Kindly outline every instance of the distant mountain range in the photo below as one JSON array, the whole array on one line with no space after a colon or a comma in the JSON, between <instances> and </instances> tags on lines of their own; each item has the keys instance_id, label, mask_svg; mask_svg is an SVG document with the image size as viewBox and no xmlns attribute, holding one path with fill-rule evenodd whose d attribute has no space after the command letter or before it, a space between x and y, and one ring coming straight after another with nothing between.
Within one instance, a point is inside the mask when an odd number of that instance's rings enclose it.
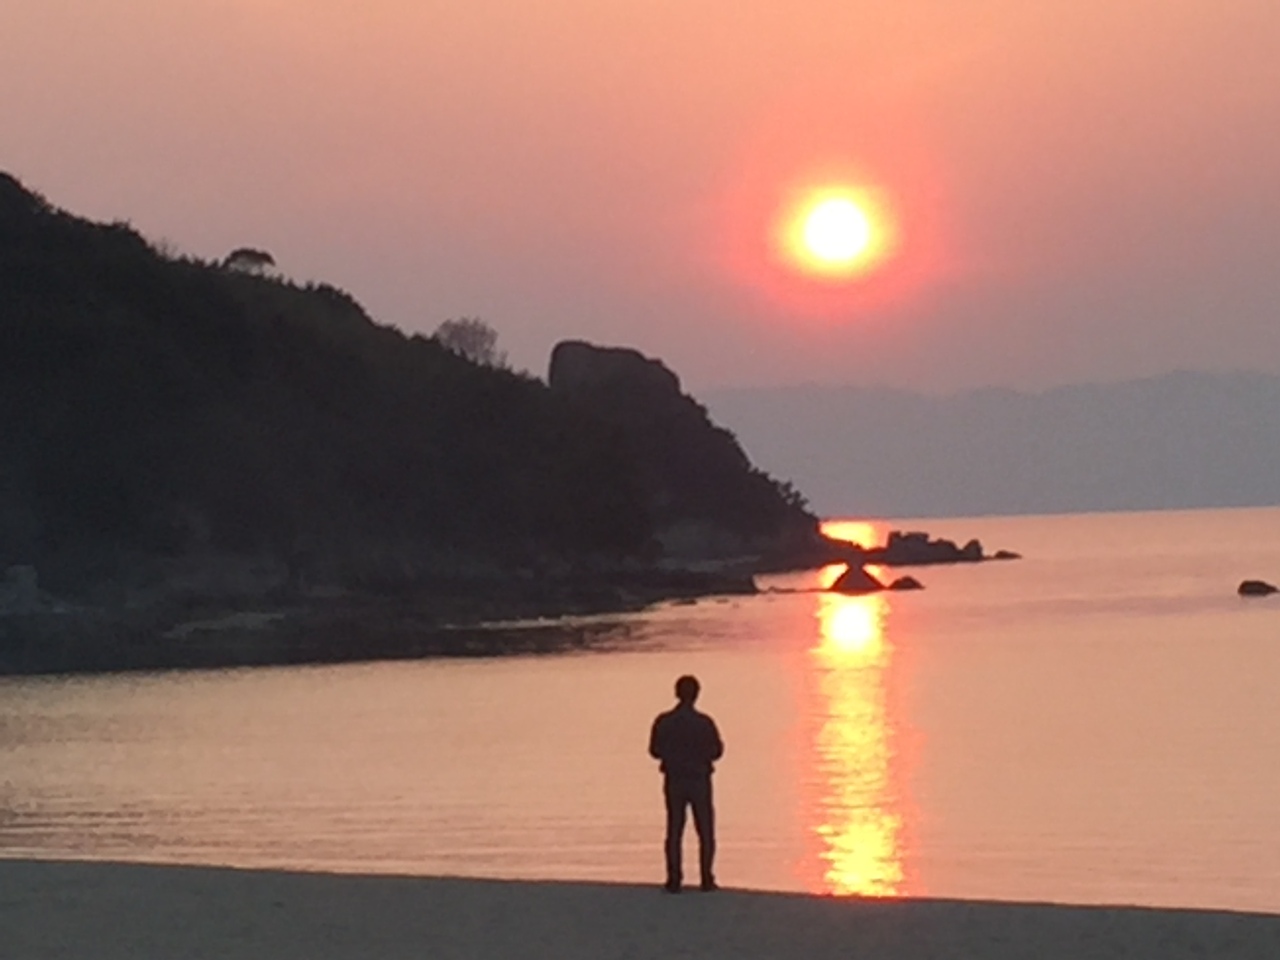
<instances>
[{"instance_id":1,"label":"distant mountain range","mask_svg":"<svg viewBox=\"0 0 1280 960\"><path fill-rule=\"evenodd\" d=\"M876 387L810 385L708 392L703 399L716 420L735 432L755 462L772 473L792 480L820 514L918 517L1280 505L1280 377L1253 373L1218 374L1179 372L1143 380L1063 387L1036 394L989 388L940 397Z\"/></svg>"}]
</instances>

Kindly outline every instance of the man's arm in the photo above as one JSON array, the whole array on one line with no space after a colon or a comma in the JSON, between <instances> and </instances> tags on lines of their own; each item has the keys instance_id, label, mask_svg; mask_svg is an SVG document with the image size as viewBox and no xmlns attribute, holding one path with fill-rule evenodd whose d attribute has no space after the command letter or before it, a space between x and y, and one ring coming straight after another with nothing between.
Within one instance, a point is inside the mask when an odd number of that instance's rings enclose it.
<instances>
[{"instance_id":1,"label":"man's arm","mask_svg":"<svg viewBox=\"0 0 1280 960\"><path fill-rule=\"evenodd\" d=\"M655 759L662 759L659 731L659 729L662 718L660 715L653 723L650 734L648 751L650 756Z\"/></svg>"},{"instance_id":2,"label":"man's arm","mask_svg":"<svg viewBox=\"0 0 1280 960\"><path fill-rule=\"evenodd\" d=\"M707 716L707 723L710 736L708 744L709 752L709 759L715 761L722 758L724 750L724 744L714 720Z\"/></svg>"}]
</instances>

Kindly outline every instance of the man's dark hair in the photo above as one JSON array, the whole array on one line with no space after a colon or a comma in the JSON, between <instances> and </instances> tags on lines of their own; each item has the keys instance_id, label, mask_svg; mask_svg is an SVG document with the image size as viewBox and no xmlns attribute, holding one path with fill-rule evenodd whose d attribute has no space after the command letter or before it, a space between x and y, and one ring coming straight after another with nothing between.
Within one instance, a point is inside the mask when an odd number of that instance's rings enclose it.
<instances>
[{"instance_id":1,"label":"man's dark hair","mask_svg":"<svg viewBox=\"0 0 1280 960\"><path fill-rule=\"evenodd\" d=\"M691 704L695 702L700 692L700 684L696 677L689 675L683 675L675 682L675 695L680 702Z\"/></svg>"}]
</instances>

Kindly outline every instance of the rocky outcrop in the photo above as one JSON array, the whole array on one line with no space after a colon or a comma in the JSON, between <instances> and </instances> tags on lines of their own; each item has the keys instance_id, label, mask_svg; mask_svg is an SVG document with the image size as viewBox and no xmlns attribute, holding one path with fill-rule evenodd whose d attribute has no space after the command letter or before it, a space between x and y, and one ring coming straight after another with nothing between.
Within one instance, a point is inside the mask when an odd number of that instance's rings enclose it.
<instances>
[{"instance_id":1,"label":"rocky outcrop","mask_svg":"<svg viewBox=\"0 0 1280 960\"><path fill-rule=\"evenodd\" d=\"M829 591L851 595L861 595L880 591L886 589L884 584L860 566L851 565L830 587Z\"/></svg>"},{"instance_id":2,"label":"rocky outcrop","mask_svg":"<svg viewBox=\"0 0 1280 960\"><path fill-rule=\"evenodd\" d=\"M894 591L911 591L924 589L924 585L916 578L909 576L898 577L887 585L860 566L850 565L848 569L829 587L829 591L850 595L861 595L885 590Z\"/></svg>"},{"instance_id":3,"label":"rocky outcrop","mask_svg":"<svg viewBox=\"0 0 1280 960\"><path fill-rule=\"evenodd\" d=\"M1237 593L1241 596L1267 596L1277 592L1278 588L1274 585L1265 581L1259 580L1245 580L1239 585Z\"/></svg>"},{"instance_id":4,"label":"rocky outcrop","mask_svg":"<svg viewBox=\"0 0 1280 960\"><path fill-rule=\"evenodd\" d=\"M869 548L851 544L837 546L835 552L839 558L853 565L867 564L889 566L905 566L977 562L994 559L1007 560L1020 559L1020 555L1008 550L998 551L994 556L986 554L979 540L971 539L961 546L948 539L930 537L928 533L917 531L904 532L890 531L885 546Z\"/></svg>"},{"instance_id":5,"label":"rocky outcrop","mask_svg":"<svg viewBox=\"0 0 1280 960\"><path fill-rule=\"evenodd\" d=\"M983 547L977 539L971 539L961 547L952 541L941 538L933 539L926 532L914 531L909 532L891 531L885 545L873 561L890 565L917 565L937 563L974 562L984 559Z\"/></svg>"},{"instance_id":6,"label":"rocky outcrop","mask_svg":"<svg viewBox=\"0 0 1280 960\"><path fill-rule=\"evenodd\" d=\"M679 377L659 360L648 358L635 349L618 347L601 347L582 341L573 340L559 342L553 349L550 361L548 380L550 387L563 393L600 395L609 394L646 405L669 405L683 398Z\"/></svg>"},{"instance_id":7,"label":"rocky outcrop","mask_svg":"<svg viewBox=\"0 0 1280 960\"><path fill-rule=\"evenodd\" d=\"M924 589L924 585L917 579L911 576L903 576L892 581L887 588L892 591L908 591Z\"/></svg>"},{"instance_id":8,"label":"rocky outcrop","mask_svg":"<svg viewBox=\"0 0 1280 960\"><path fill-rule=\"evenodd\" d=\"M818 522L797 491L753 466L733 435L711 421L704 407L682 392L679 378L664 364L633 349L599 346L576 340L558 343L551 355L548 380L551 391L618 430L638 468L635 478L643 490L653 523L655 545L662 559L684 562L734 558L757 567L824 561L827 547L818 532Z\"/></svg>"}]
</instances>

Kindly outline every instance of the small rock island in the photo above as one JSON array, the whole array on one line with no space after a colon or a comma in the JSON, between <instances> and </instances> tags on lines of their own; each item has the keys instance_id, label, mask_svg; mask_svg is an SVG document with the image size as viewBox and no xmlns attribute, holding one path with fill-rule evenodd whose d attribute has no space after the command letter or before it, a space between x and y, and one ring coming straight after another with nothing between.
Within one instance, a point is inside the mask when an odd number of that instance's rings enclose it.
<instances>
[{"instance_id":1,"label":"small rock island","mask_svg":"<svg viewBox=\"0 0 1280 960\"><path fill-rule=\"evenodd\" d=\"M887 590L908 591L924 589L924 585L913 576L904 576L885 583L863 568L867 565L891 567L980 562L990 560L1020 560L1020 554L1006 550L1000 550L990 556L985 553L980 541L972 539L961 546L950 540L930 537L927 533L917 531L905 532L895 530L890 532L882 547L865 547L850 543L841 545L837 551L838 559L848 564L848 568L828 589L833 592L855 595Z\"/></svg>"},{"instance_id":2,"label":"small rock island","mask_svg":"<svg viewBox=\"0 0 1280 960\"><path fill-rule=\"evenodd\" d=\"M1252 579L1241 582L1237 590L1238 594L1243 597L1257 597L1268 596L1277 592L1279 588L1272 584L1263 580Z\"/></svg>"}]
</instances>

